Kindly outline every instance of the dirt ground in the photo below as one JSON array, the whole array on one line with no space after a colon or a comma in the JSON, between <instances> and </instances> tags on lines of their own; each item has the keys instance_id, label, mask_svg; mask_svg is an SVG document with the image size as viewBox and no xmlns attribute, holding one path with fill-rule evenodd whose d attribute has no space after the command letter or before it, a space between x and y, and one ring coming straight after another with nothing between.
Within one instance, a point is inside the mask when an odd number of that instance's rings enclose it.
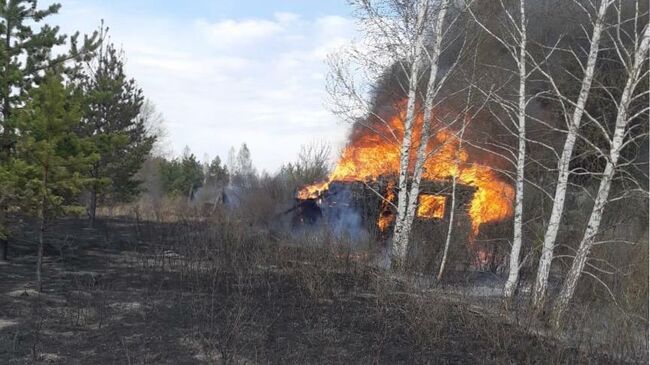
<instances>
[{"instance_id":1,"label":"dirt ground","mask_svg":"<svg viewBox=\"0 0 650 365\"><path fill-rule=\"evenodd\" d=\"M174 227L150 224L146 229L131 221L110 220L90 229L86 221L66 218L49 231L44 270L44 291L39 294L34 289L35 233L26 222L12 243L9 263L0 265L0 364L169 364L226 363L249 364L265 363L292 364L348 363L425 364L487 363L610 363L623 361L600 354L580 352L550 339L532 335L518 326L498 321L456 301L416 292L363 265L346 263L345 269L333 270L306 256L294 255L290 259L257 266L243 275L237 270L222 269L209 273L210 266L196 265L192 275L175 267L183 258L168 242L181 244L186 237L174 239Z\"/></svg>"}]
</instances>

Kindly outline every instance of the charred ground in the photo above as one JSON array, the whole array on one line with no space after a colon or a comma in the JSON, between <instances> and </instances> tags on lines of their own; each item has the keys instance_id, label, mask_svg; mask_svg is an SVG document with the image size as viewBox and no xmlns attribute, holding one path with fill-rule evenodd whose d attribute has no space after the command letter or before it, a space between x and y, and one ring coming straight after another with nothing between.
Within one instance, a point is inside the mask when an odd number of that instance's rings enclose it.
<instances>
[{"instance_id":1,"label":"charred ground","mask_svg":"<svg viewBox=\"0 0 650 365\"><path fill-rule=\"evenodd\" d=\"M86 221L67 219L51 230L45 265L46 282L42 294L33 291L33 240L36 234L27 223L10 263L3 265L0 283L0 363L102 364L107 363L403 363L601 363L624 362L625 358L615 358L600 346L590 347L587 337L565 341L533 331L535 323L518 323L500 315L499 301L482 298L480 302L447 289L410 281L374 269L367 261L334 244L309 247L278 241L264 232L256 232L240 222L225 217L210 220L156 223L122 219L108 220L92 230Z\"/></svg>"}]
</instances>

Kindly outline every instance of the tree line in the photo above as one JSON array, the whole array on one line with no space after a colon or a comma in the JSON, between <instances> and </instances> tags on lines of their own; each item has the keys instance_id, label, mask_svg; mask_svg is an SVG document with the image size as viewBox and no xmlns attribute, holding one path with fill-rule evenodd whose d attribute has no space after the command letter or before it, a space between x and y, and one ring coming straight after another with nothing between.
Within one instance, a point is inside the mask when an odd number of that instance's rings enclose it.
<instances>
[{"instance_id":1,"label":"tree line","mask_svg":"<svg viewBox=\"0 0 650 365\"><path fill-rule=\"evenodd\" d=\"M157 137L149 128L151 113L142 91L134 79L127 76L124 69L125 54L112 44L103 22L97 31L80 39L79 33L69 36L61 33L59 27L46 24L47 19L58 12L62 6L57 3L41 10L35 0L0 1L0 260L6 260L12 233L12 223L16 217L31 216L39 222L39 238L36 271L39 290L41 286L41 271L45 233L50 223L62 215L87 213L92 224L99 204L128 201L139 195L142 189L137 173L151 152Z\"/></svg>"},{"instance_id":2,"label":"tree line","mask_svg":"<svg viewBox=\"0 0 650 365\"><path fill-rule=\"evenodd\" d=\"M237 150L232 147L226 164L218 157L200 162L187 146L181 156L168 158L154 147L162 134L162 118L151 101L147 100L137 82L125 73L125 54L110 41L108 29L102 21L97 31L79 41L79 33L69 36L61 33L58 27L46 24L47 19L61 10L59 3L40 10L35 0L0 1L0 260L7 260L14 222L19 217L33 217L38 221L39 229L36 272L38 287L42 286L41 271L45 236L48 226L60 216L87 214L91 225L95 223L98 207L132 202L153 185L158 185L161 194L168 196L182 196L191 201L200 189L208 189L213 196L231 182L244 187L257 177L248 147L244 144ZM63 53L55 48L68 47Z\"/></svg>"},{"instance_id":3,"label":"tree line","mask_svg":"<svg viewBox=\"0 0 650 365\"><path fill-rule=\"evenodd\" d=\"M79 33L69 37L44 22L50 16L57 13L61 6L56 4L40 10L34 0L0 2L0 101L2 108L0 123L0 144L2 152L0 159L0 235L1 245L0 258L6 259L12 219L15 215L36 217L40 227L37 260L37 283L41 287L41 267L43 252L43 237L49 224L58 217L68 214L80 214L85 210L94 222L98 202L130 200L140 192L139 180L134 177L151 150L156 138L146 130L146 121L141 113L145 97L133 78L127 77L124 71L124 54L111 44L104 26L79 42ZM54 48L66 46L68 50L60 53Z\"/></svg>"}]
</instances>

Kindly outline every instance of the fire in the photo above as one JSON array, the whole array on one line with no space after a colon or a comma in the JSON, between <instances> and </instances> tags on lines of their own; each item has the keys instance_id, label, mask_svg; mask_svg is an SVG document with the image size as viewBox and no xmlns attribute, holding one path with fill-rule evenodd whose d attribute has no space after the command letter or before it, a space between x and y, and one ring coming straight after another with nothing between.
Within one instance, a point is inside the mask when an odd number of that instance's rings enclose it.
<instances>
[{"instance_id":1,"label":"fire","mask_svg":"<svg viewBox=\"0 0 650 365\"><path fill-rule=\"evenodd\" d=\"M469 210L474 234L478 233L479 228L482 224L502 221L512 216L512 204L514 193L512 186L501 178L492 167L476 162L466 148L462 147L459 139L450 131L442 129L430 140L426 148L428 157L424 167L423 180L449 180L455 175L459 183L474 187L476 191L470 204ZM378 122L370 128L358 129L342 152L340 159L327 181L308 186L299 191L298 197L302 199L317 197L321 192L327 189L330 181L373 181L382 176L397 176L399 169L400 144L403 138L403 115L396 115L384 123ZM420 201L418 216L436 218L444 216L444 202L425 195ZM422 120L421 116L416 121L412 142L410 164L411 170L415 162L415 153L420 139ZM393 221L380 217L378 225L381 230L385 229ZM431 210L427 207L435 201L439 207ZM387 192L393 194L392 189Z\"/></svg>"},{"instance_id":2,"label":"fire","mask_svg":"<svg viewBox=\"0 0 650 365\"><path fill-rule=\"evenodd\" d=\"M297 199L304 200L312 198L316 198L322 194L327 189L329 185L329 181L323 182L310 185L305 187L298 192Z\"/></svg>"},{"instance_id":3,"label":"fire","mask_svg":"<svg viewBox=\"0 0 650 365\"><path fill-rule=\"evenodd\" d=\"M390 208L391 202L395 199L395 195L394 190L395 182L391 180L388 184L386 194L382 202L382 206L380 215L377 224L381 232L385 232L385 231L392 223L395 217L394 214Z\"/></svg>"},{"instance_id":4,"label":"fire","mask_svg":"<svg viewBox=\"0 0 650 365\"><path fill-rule=\"evenodd\" d=\"M433 218L440 219L444 217L445 209L446 197L438 195L423 194L419 196L419 201L417 211L417 216L423 218Z\"/></svg>"}]
</instances>

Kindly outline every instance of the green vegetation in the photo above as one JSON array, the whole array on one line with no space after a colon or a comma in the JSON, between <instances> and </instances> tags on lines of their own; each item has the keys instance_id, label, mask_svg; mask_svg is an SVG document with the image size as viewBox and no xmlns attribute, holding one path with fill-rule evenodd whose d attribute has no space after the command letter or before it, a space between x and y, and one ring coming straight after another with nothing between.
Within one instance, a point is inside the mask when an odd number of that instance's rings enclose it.
<instances>
[{"instance_id":1,"label":"green vegetation","mask_svg":"<svg viewBox=\"0 0 650 365\"><path fill-rule=\"evenodd\" d=\"M71 88L64 85L60 76L50 73L39 87L31 90L30 99L17 115L17 126L20 131L16 142L14 173L19 176L20 186L21 208L23 212L38 217L40 229L38 242L36 278L39 291L43 285L41 271L44 241L44 235L48 222L62 215L81 212L83 207L78 205L75 198L82 188L92 183L93 179L84 174L97 159L94 146L89 139L79 137L75 130L81 119L79 97Z\"/></svg>"},{"instance_id":2,"label":"green vegetation","mask_svg":"<svg viewBox=\"0 0 650 365\"><path fill-rule=\"evenodd\" d=\"M140 115L143 107L144 98L142 90L138 87L134 79L128 79L124 72L124 55L111 44L104 44L106 32L102 29L102 44L92 59L84 65L85 72L80 77L78 87L85 99L83 105L83 121L80 127L81 134L91 139L96 147L100 156L90 169L90 175L95 179L89 190L88 214L94 223L98 202L106 204L131 200L140 193L140 181L134 178L153 146L155 136L147 135L144 120Z\"/></svg>"}]
</instances>

